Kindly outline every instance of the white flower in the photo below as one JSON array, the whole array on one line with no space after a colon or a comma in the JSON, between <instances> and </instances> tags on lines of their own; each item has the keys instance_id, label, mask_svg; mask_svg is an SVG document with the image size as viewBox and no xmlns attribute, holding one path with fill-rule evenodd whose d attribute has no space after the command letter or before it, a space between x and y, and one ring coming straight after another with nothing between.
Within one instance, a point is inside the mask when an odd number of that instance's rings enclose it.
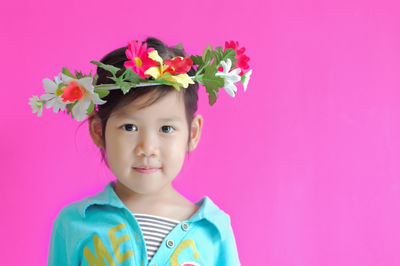
<instances>
[{"instance_id":1,"label":"white flower","mask_svg":"<svg viewBox=\"0 0 400 266\"><path fill-rule=\"evenodd\" d=\"M223 68L223 72L217 72L216 75L222 77L224 80L224 88L229 95L235 98L235 94L237 90L236 86L233 84L241 80L239 74L242 70L239 68L237 68L229 72L231 70L232 64L231 60L229 58L225 61L221 61L221 64Z\"/></svg>"},{"instance_id":2,"label":"white flower","mask_svg":"<svg viewBox=\"0 0 400 266\"><path fill-rule=\"evenodd\" d=\"M33 97L29 98L29 105L30 105L32 109L32 113L34 113L38 112L37 115L39 118L42 114L43 108L43 102L41 101L40 100L38 96L31 96Z\"/></svg>"},{"instance_id":3,"label":"white flower","mask_svg":"<svg viewBox=\"0 0 400 266\"><path fill-rule=\"evenodd\" d=\"M86 77L79 79L75 79L66 75L62 73L62 79L64 83L68 84L72 81L76 81L78 84L78 86L84 90L82 98L76 103L72 109L72 113L74 117L77 121L83 121L86 116L86 112L92 102L95 104L104 104L106 101L101 100L98 94L94 92L93 79L92 77Z\"/></svg>"},{"instance_id":4,"label":"white flower","mask_svg":"<svg viewBox=\"0 0 400 266\"><path fill-rule=\"evenodd\" d=\"M48 109L54 106L54 110L53 108L54 113L56 113L60 110L64 111L66 107L67 103L63 102L63 98L61 97L62 93L62 89L58 89L58 85L62 83L61 79L57 76L56 76L53 81L47 78L43 79L43 85L46 91L46 93L41 96L40 99L42 100L46 100L46 108Z\"/></svg>"},{"instance_id":5,"label":"white flower","mask_svg":"<svg viewBox=\"0 0 400 266\"><path fill-rule=\"evenodd\" d=\"M244 91L246 91L248 84L249 81L252 74L252 69L250 70L244 74L242 75L241 80L242 83L244 88Z\"/></svg>"}]
</instances>

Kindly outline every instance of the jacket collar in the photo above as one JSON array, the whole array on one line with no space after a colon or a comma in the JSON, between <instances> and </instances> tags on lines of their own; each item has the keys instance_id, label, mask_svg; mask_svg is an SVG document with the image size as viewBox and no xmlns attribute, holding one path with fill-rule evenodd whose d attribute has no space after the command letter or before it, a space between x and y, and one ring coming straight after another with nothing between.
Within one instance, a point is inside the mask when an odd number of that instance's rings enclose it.
<instances>
[{"instance_id":1,"label":"jacket collar","mask_svg":"<svg viewBox=\"0 0 400 266\"><path fill-rule=\"evenodd\" d=\"M198 210L187 222L195 222L200 221L204 219L211 223L217 230L222 238L223 239L227 228L229 228L230 224L230 219L228 215L224 212L207 196L206 196L194 204L201 206ZM118 208L127 209L127 208L114 191L115 181L113 180L106 184L104 190L92 196L86 197L79 202L79 212L82 218L85 218L88 208L93 205L107 205L112 206Z\"/></svg>"}]
</instances>

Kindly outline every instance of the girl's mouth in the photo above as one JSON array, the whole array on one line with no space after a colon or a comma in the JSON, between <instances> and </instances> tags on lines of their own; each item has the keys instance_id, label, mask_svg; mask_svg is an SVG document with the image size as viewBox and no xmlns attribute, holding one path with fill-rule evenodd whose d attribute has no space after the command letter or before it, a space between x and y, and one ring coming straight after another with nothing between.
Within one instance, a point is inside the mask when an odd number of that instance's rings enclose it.
<instances>
[{"instance_id":1,"label":"girl's mouth","mask_svg":"<svg viewBox=\"0 0 400 266\"><path fill-rule=\"evenodd\" d=\"M151 174L156 172L161 168L133 168L137 171L141 173Z\"/></svg>"}]
</instances>

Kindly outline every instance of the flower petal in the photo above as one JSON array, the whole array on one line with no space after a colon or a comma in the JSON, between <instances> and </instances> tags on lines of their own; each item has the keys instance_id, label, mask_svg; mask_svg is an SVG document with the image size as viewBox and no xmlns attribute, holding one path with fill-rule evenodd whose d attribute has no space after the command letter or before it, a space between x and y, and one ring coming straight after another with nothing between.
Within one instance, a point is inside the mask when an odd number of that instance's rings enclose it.
<instances>
[{"instance_id":1,"label":"flower petal","mask_svg":"<svg viewBox=\"0 0 400 266\"><path fill-rule=\"evenodd\" d=\"M95 104L101 104L99 105L106 103L106 101L101 99L97 93L93 93L91 96L91 101Z\"/></svg>"},{"instance_id":2,"label":"flower petal","mask_svg":"<svg viewBox=\"0 0 400 266\"><path fill-rule=\"evenodd\" d=\"M175 74L184 74L188 72L191 68L193 64L193 62L190 58L186 57L185 58L178 56L176 58L170 59L164 61L165 65L171 66L165 71L174 75Z\"/></svg>"},{"instance_id":3,"label":"flower petal","mask_svg":"<svg viewBox=\"0 0 400 266\"><path fill-rule=\"evenodd\" d=\"M236 86L232 83L228 82L225 82L224 88L228 94L232 97L235 97L235 93L237 90Z\"/></svg>"},{"instance_id":4,"label":"flower petal","mask_svg":"<svg viewBox=\"0 0 400 266\"><path fill-rule=\"evenodd\" d=\"M86 112L90 104L90 99L85 95L84 97L80 99L77 103L72 109L72 113L74 117L77 121L83 121L87 115Z\"/></svg>"},{"instance_id":5,"label":"flower petal","mask_svg":"<svg viewBox=\"0 0 400 266\"><path fill-rule=\"evenodd\" d=\"M44 79L43 80L43 85L47 93L48 92L55 93L56 89L57 91L57 87L56 83L55 83L51 80L47 78L46 78Z\"/></svg>"},{"instance_id":6,"label":"flower petal","mask_svg":"<svg viewBox=\"0 0 400 266\"><path fill-rule=\"evenodd\" d=\"M152 76L155 79L157 79L162 76L161 75L160 68L158 67L152 67L150 68L144 72L144 74Z\"/></svg>"},{"instance_id":7,"label":"flower petal","mask_svg":"<svg viewBox=\"0 0 400 266\"><path fill-rule=\"evenodd\" d=\"M78 80L77 81L81 88L82 87L83 87L88 91L92 93L94 91L94 87L92 83L93 81L94 80L90 77L86 77Z\"/></svg>"},{"instance_id":8,"label":"flower petal","mask_svg":"<svg viewBox=\"0 0 400 266\"><path fill-rule=\"evenodd\" d=\"M179 83L180 84L185 88L187 88L189 84L195 84L193 80L186 74L178 74L180 75L176 75L166 78L166 80L174 81Z\"/></svg>"},{"instance_id":9,"label":"flower petal","mask_svg":"<svg viewBox=\"0 0 400 266\"><path fill-rule=\"evenodd\" d=\"M159 56L157 50L155 50L153 51L148 54L149 58L153 59L155 61L160 63L161 64L163 63L163 59Z\"/></svg>"},{"instance_id":10,"label":"flower petal","mask_svg":"<svg viewBox=\"0 0 400 266\"><path fill-rule=\"evenodd\" d=\"M41 101L42 100L46 100L47 101L55 97L57 95L53 94L47 93L40 96Z\"/></svg>"},{"instance_id":11,"label":"flower petal","mask_svg":"<svg viewBox=\"0 0 400 266\"><path fill-rule=\"evenodd\" d=\"M252 74L252 69L250 70L242 76L241 80L244 88L244 91L248 90L247 89L248 83Z\"/></svg>"},{"instance_id":12,"label":"flower petal","mask_svg":"<svg viewBox=\"0 0 400 266\"><path fill-rule=\"evenodd\" d=\"M63 83L68 84L72 81L77 81L77 79L72 78L68 76L63 73L61 73Z\"/></svg>"}]
</instances>

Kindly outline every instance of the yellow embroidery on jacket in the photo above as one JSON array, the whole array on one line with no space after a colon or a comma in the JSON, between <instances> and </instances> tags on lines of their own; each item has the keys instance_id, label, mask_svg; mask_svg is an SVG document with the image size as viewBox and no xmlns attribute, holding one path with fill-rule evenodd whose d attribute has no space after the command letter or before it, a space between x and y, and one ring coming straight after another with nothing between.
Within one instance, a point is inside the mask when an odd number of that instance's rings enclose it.
<instances>
[{"instance_id":1,"label":"yellow embroidery on jacket","mask_svg":"<svg viewBox=\"0 0 400 266\"><path fill-rule=\"evenodd\" d=\"M104 257L110 266L114 266L116 265L114 260L110 253L105 246L97 234L96 233L93 237L94 246L95 250L95 255L91 252L87 246L84 247L84 256L87 260L90 265L103 266L107 266L104 262ZM109 229L108 233L113 250L115 256L118 262L120 263L133 256L134 255L133 250L129 250L122 254L119 248L120 244L130 239L129 235L125 235L121 237L117 238L115 235L116 232L126 227L125 223L121 223Z\"/></svg>"},{"instance_id":2,"label":"yellow embroidery on jacket","mask_svg":"<svg viewBox=\"0 0 400 266\"><path fill-rule=\"evenodd\" d=\"M130 236L128 234L117 238L115 235L116 232L126 227L125 223L120 223L120 224L108 230L109 237L111 242L114 253L117 259L118 263L120 263L133 256L133 250L129 250L122 254L119 248L119 245L124 242L130 240Z\"/></svg>"},{"instance_id":3,"label":"yellow embroidery on jacket","mask_svg":"<svg viewBox=\"0 0 400 266\"><path fill-rule=\"evenodd\" d=\"M90 266L95 266L93 265L100 266L107 266L104 262L104 258L105 258L110 266L115 266L115 263L111 255L108 251L103 243L97 235L95 234L93 237L95 252L98 257L96 259L96 256L91 252L87 246L84 247L84 255L88 262Z\"/></svg>"},{"instance_id":4,"label":"yellow embroidery on jacket","mask_svg":"<svg viewBox=\"0 0 400 266\"><path fill-rule=\"evenodd\" d=\"M175 250L170 259L171 266L180 266L180 264L178 262L178 258L181 252L186 248L190 246L191 246L194 252L193 255L193 256L196 260L199 256L199 255L196 248L195 243L192 239L187 239L183 241L182 241Z\"/></svg>"}]
</instances>

